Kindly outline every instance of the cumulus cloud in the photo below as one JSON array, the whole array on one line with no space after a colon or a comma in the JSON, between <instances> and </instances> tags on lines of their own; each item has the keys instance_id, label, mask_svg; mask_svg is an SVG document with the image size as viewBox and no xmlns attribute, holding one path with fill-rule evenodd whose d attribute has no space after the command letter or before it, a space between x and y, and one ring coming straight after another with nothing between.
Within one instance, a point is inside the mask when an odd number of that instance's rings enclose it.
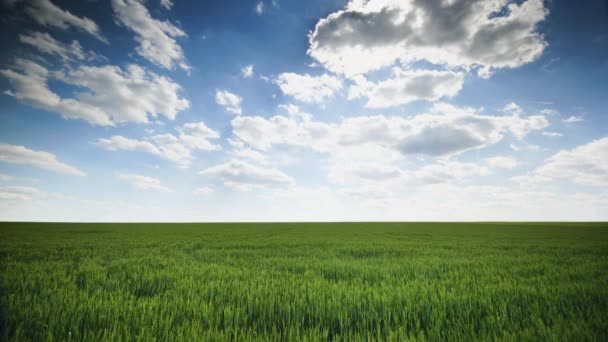
<instances>
[{"instance_id":1,"label":"cumulus cloud","mask_svg":"<svg viewBox=\"0 0 608 342\"><path fill-rule=\"evenodd\" d=\"M264 8L264 3L261 1L259 1L256 6L255 9L256 13L259 15L263 14Z\"/></svg>"},{"instance_id":2,"label":"cumulus cloud","mask_svg":"<svg viewBox=\"0 0 608 342\"><path fill-rule=\"evenodd\" d=\"M194 122L185 124L177 129L178 134L162 134L149 136L142 140L133 139L118 135L107 138L98 139L96 143L101 147L107 150L114 151L134 151L152 154L164 159L177 163L181 167L188 167L194 158L192 154L195 150L210 151L220 150L220 146L210 141L220 138L219 133L209 128L202 122Z\"/></svg>"},{"instance_id":3,"label":"cumulus cloud","mask_svg":"<svg viewBox=\"0 0 608 342\"><path fill-rule=\"evenodd\" d=\"M254 73L254 69L253 65L247 65L241 69L241 74L243 78L250 78L252 77Z\"/></svg>"},{"instance_id":4,"label":"cumulus cloud","mask_svg":"<svg viewBox=\"0 0 608 342\"><path fill-rule=\"evenodd\" d=\"M73 69L51 72L44 67L30 60L17 59L13 69L0 70L0 74L9 80L15 89L4 93L32 106L61 114L64 119L82 119L94 125L109 126L119 123L133 122L148 123L148 116L157 117L161 115L172 121L179 112L189 107L189 102L180 96L181 86L166 77L157 75L137 65L128 65L125 71L116 66L108 65L99 67L83 66ZM59 81L85 90L76 93L74 98L63 98L50 89L48 84L49 80Z\"/></svg>"},{"instance_id":5,"label":"cumulus cloud","mask_svg":"<svg viewBox=\"0 0 608 342\"><path fill-rule=\"evenodd\" d=\"M578 146L570 150L563 150L548 158L545 163L528 174L524 176L514 177L515 181L519 182L523 185L528 185L560 179L569 180L577 184L586 185L608 187L608 138L601 138L583 145Z\"/></svg>"},{"instance_id":6,"label":"cumulus cloud","mask_svg":"<svg viewBox=\"0 0 608 342\"><path fill-rule=\"evenodd\" d=\"M309 37L310 45L308 54L329 70L350 76L375 70L391 65L397 61L404 63L426 61L435 64L466 68L479 67L480 76L488 78L494 68L514 68L536 60L542 53L547 44L536 30L537 24L545 19L547 13L542 0L528 0L518 4L507 0L478 1L474 0L350 0L345 9L334 13L319 21Z\"/></svg>"},{"instance_id":7,"label":"cumulus cloud","mask_svg":"<svg viewBox=\"0 0 608 342\"><path fill-rule=\"evenodd\" d=\"M342 82L336 77L325 74L318 76L311 76L307 74L302 75L294 73L281 73L274 81L285 95L291 96L300 101L311 103L319 103L332 96L337 92L342 89Z\"/></svg>"},{"instance_id":8,"label":"cumulus cloud","mask_svg":"<svg viewBox=\"0 0 608 342\"><path fill-rule=\"evenodd\" d=\"M85 176L85 173L74 167L59 161L55 155L48 152L31 150L23 146L19 146L6 144L0 144L0 161L15 164L29 165L54 172L77 176Z\"/></svg>"},{"instance_id":9,"label":"cumulus cloud","mask_svg":"<svg viewBox=\"0 0 608 342\"><path fill-rule=\"evenodd\" d=\"M84 31L92 35L101 41L108 42L102 35L99 28L95 22L88 18L84 17L78 17L69 12L58 7L49 0L32 0L28 1L18 0L14 0L8 3L13 5L21 2L25 2L25 12L35 21L40 25L53 27L65 30L71 27Z\"/></svg>"},{"instance_id":10,"label":"cumulus cloud","mask_svg":"<svg viewBox=\"0 0 608 342\"><path fill-rule=\"evenodd\" d=\"M222 181L224 185L239 191L248 191L256 188L279 187L287 187L295 184L294 180L289 176L277 169L273 168L263 168L237 159L233 159L225 163L208 168L200 172L201 175L218 179Z\"/></svg>"},{"instance_id":11,"label":"cumulus cloud","mask_svg":"<svg viewBox=\"0 0 608 342\"><path fill-rule=\"evenodd\" d=\"M42 52L50 55L54 55L60 58L65 62L68 61L77 60L81 61L91 59L96 57L96 53L84 51L79 42L74 39L71 44L62 43L56 40L48 33L37 32L33 32L28 34L20 34L19 39L22 43L27 44L37 49Z\"/></svg>"},{"instance_id":12,"label":"cumulus cloud","mask_svg":"<svg viewBox=\"0 0 608 342\"><path fill-rule=\"evenodd\" d=\"M140 189L145 190L154 190L167 192L171 191L168 188L162 185L159 179L141 175L129 174L121 174L117 176L119 179L127 182Z\"/></svg>"},{"instance_id":13,"label":"cumulus cloud","mask_svg":"<svg viewBox=\"0 0 608 342\"><path fill-rule=\"evenodd\" d=\"M457 107L442 103L434 104L430 112L410 117L376 115L368 116L349 117L333 124L315 121L309 113L293 113L266 118L254 116L238 117L232 120L233 133L236 137L250 146L262 150L267 150L274 145L289 145L307 147L320 152L330 151L337 146L360 146L368 143L388 147L406 155L419 154L433 157L457 154L467 150L485 147L501 141L506 133L511 133L518 139L525 137L529 132L547 127L549 123L544 116L534 116L524 117L517 115L506 115L500 116L482 115L479 109Z\"/></svg>"},{"instance_id":14,"label":"cumulus cloud","mask_svg":"<svg viewBox=\"0 0 608 342\"><path fill-rule=\"evenodd\" d=\"M185 70L190 70L191 68L186 61L181 46L176 42L175 38L182 37L187 37L186 33L168 21L162 21L152 18L142 1L136 0L112 0L112 5L117 21L124 26L132 30L136 34L135 39L139 44L135 51L141 56L153 63L167 69L173 69L176 65Z\"/></svg>"},{"instance_id":15,"label":"cumulus cloud","mask_svg":"<svg viewBox=\"0 0 608 342\"><path fill-rule=\"evenodd\" d=\"M36 195L41 192L37 189L32 187L20 186L7 186L5 187L0 187L0 200L16 200L23 201L30 200Z\"/></svg>"},{"instance_id":16,"label":"cumulus cloud","mask_svg":"<svg viewBox=\"0 0 608 342\"><path fill-rule=\"evenodd\" d=\"M355 84L349 88L349 99L364 97L368 99L365 106L369 108L381 108L392 107L401 105L418 100L435 101L445 97L453 97L462 89L464 78L463 73L447 71L405 70L398 68L393 68L392 78L376 83L368 81L364 76L360 75L353 77Z\"/></svg>"},{"instance_id":17,"label":"cumulus cloud","mask_svg":"<svg viewBox=\"0 0 608 342\"><path fill-rule=\"evenodd\" d=\"M226 90L222 90L216 89L215 99L217 104L225 108L225 110L231 113L238 115L242 115L242 110L241 106L242 98L239 96Z\"/></svg>"}]
</instances>

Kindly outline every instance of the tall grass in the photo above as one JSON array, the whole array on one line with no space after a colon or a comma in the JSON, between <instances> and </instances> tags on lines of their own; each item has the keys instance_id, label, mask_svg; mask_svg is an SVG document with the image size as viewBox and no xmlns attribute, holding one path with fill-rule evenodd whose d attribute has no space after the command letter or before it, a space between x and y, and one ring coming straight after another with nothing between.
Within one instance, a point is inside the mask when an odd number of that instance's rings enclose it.
<instances>
[{"instance_id":1,"label":"tall grass","mask_svg":"<svg viewBox=\"0 0 608 342\"><path fill-rule=\"evenodd\" d=\"M8 340L260 340L391 340L608 340L608 224L286 224L153 224L16 224L0 223L0 249L5 335Z\"/></svg>"}]
</instances>

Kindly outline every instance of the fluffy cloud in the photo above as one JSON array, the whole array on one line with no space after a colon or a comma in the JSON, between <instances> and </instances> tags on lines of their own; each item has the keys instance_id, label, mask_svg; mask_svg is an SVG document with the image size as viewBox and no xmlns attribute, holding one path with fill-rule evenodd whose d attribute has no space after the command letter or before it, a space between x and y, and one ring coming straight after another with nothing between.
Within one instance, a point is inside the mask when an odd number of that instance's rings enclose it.
<instances>
[{"instance_id":1,"label":"fluffy cloud","mask_svg":"<svg viewBox=\"0 0 608 342\"><path fill-rule=\"evenodd\" d=\"M137 53L151 62L167 69L172 69L176 65L185 70L190 70L190 66L186 63L184 55L181 47L174 38L188 36L183 31L167 21L162 21L152 18L142 1L138 0L112 0L112 7L115 13L116 18L119 23L132 30L136 34L135 39L139 45L136 49Z\"/></svg>"},{"instance_id":2,"label":"fluffy cloud","mask_svg":"<svg viewBox=\"0 0 608 342\"><path fill-rule=\"evenodd\" d=\"M307 74L302 75L294 73L281 73L274 81L285 95L291 96L300 101L311 103L318 103L332 96L338 91L342 89L342 83L338 78L325 74L318 76L311 76Z\"/></svg>"},{"instance_id":3,"label":"fluffy cloud","mask_svg":"<svg viewBox=\"0 0 608 342\"><path fill-rule=\"evenodd\" d=\"M255 188L278 187L286 187L294 184L293 179L278 169L272 168L264 168L239 160L234 159L222 164L208 168L200 172L201 175L218 179L222 181L224 185L239 191L248 191Z\"/></svg>"},{"instance_id":4,"label":"fluffy cloud","mask_svg":"<svg viewBox=\"0 0 608 342\"><path fill-rule=\"evenodd\" d=\"M71 44L67 44L57 41L49 33L34 32L27 34L20 34L19 39L22 43L30 45L44 53L51 55L54 55L61 58L64 62L74 60L83 60L93 58L97 55L93 53L84 51L78 41L73 40Z\"/></svg>"},{"instance_id":5,"label":"fluffy cloud","mask_svg":"<svg viewBox=\"0 0 608 342\"><path fill-rule=\"evenodd\" d=\"M140 175L130 174L121 174L117 176L119 179L130 183L134 186L140 189L147 190L156 190L160 191L169 192L169 188L162 185L159 179L154 178Z\"/></svg>"},{"instance_id":6,"label":"fluffy cloud","mask_svg":"<svg viewBox=\"0 0 608 342\"><path fill-rule=\"evenodd\" d=\"M264 9L264 3L261 1L259 1L256 6L255 9L256 13L259 15L261 15L263 13Z\"/></svg>"},{"instance_id":7,"label":"fluffy cloud","mask_svg":"<svg viewBox=\"0 0 608 342\"><path fill-rule=\"evenodd\" d=\"M84 17L78 17L72 14L68 11L60 8L55 5L49 0L31 0L29 1L17 0L7 2L12 5L22 2L26 2L25 11L29 16L39 24L43 26L50 26L65 30L71 27L84 31L105 42L108 42L102 35L96 23L88 18Z\"/></svg>"},{"instance_id":8,"label":"fluffy cloud","mask_svg":"<svg viewBox=\"0 0 608 342\"><path fill-rule=\"evenodd\" d=\"M250 78L252 77L254 73L254 69L253 65L247 65L241 69L241 74L243 78Z\"/></svg>"},{"instance_id":9,"label":"fluffy cloud","mask_svg":"<svg viewBox=\"0 0 608 342\"><path fill-rule=\"evenodd\" d=\"M7 78L13 86L14 90L5 92L23 102L38 108L59 113L66 119L82 119L94 125L109 126L119 123L133 122L148 123L148 115L155 117L161 114L172 121L180 111L189 107L189 102L179 96L181 87L169 78L157 75L137 65L129 65L126 70L110 65L98 67L83 66L65 71L50 72L42 66L29 60L17 59L13 69L0 70L0 74ZM76 93L75 98L63 98L49 89L48 82L51 79L86 90Z\"/></svg>"},{"instance_id":10,"label":"fluffy cloud","mask_svg":"<svg viewBox=\"0 0 608 342\"><path fill-rule=\"evenodd\" d=\"M366 97L368 100L365 106L369 108L383 108L397 106L418 100L436 101L444 97L451 97L456 95L462 88L464 80L464 76L461 72L441 71L405 70L398 68L394 68L392 78L376 83L368 81L361 75L353 77L355 84L349 88L349 99L362 97Z\"/></svg>"},{"instance_id":11,"label":"fluffy cloud","mask_svg":"<svg viewBox=\"0 0 608 342\"><path fill-rule=\"evenodd\" d=\"M32 187L18 186L8 186L4 187L0 187L0 200L31 200L33 196L34 196L40 193L38 189Z\"/></svg>"},{"instance_id":12,"label":"fluffy cloud","mask_svg":"<svg viewBox=\"0 0 608 342\"><path fill-rule=\"evenodd\" d=\"M163 134L150 136L143 140L132 139L117 135L107 138L99 139L96 143L103 148L112 151L135 151L149 153L170 161L177 163L180 167L185 167L189 166L193 159L192 153L196 150L210 151L219 150L220 146L213 143L211 141L219 138L220 134L209 128L202 122L196 122L194 123L189 123L177 128L178 134Z\"/></svg>"},{"instance_id":13,"label":"fluffy cloud","mask_svg":"<svg viewBox=\"0 0 608 342\"><path fill-rule=\"evenodd\" d=\"M225 108L225 110L231 113L238 115L242 114L242 110L241 106L242 98L235 94L225 90L221 90L217 89L216 92L215 99L217 104Z\"/></svg>"},{"instance_id":14,"label":"fluffy cloud","mask_svg":"<svg viewBox=\"0 0 608 342\"><path fill-rule=\"evenodd\" d=\"M83 172L76 168L67 164L58 161L55 155L48 152L31 150L23 146L19 146L6 144L0 144L0 161L9 163L29 165L55 172L78 176L85 176Z\"/></svg>"},{"instance_id":15,"label":"fluffy cloud","mask_svg":"<svg viewBox=\"0 0 608 342\"><path fill-rule=\"evenodd\" d=\"M602 138L574 148L570 150L563 150L553 155L542 165L527 175L518 177L514 177L514 180L526 185L542 182L552 181L558 179L566 179L578 184L596 186L608 187L608 138Z\"/></svg>"},{"instance_id":16,"label":"fluffy cloud","mask_svg":"<svg viewBox=\"0 0 608 342\"><path fill-rule=\"evenodd\" d=\"M236 137L250 146L262 150L267 150L274 145L289 145L307 147L320 152L328 152L339 147L372 144L390 148L404 155L418 154L434 157L460 153L467 150L485 147L501 141L506 133L511 133L518 139L525 137L529 132L547 127L549 123L544 116L534 116L524 117L517 115L494 116L481 114L479 110L468 108L461 108L441 103L434 105L430 112L411 117L389 116L380 115L352 117L344 119L338 123L332 124L314 121L308 113L291 113L287 116L279 115L269 118L251 116L232 119L233 132Z\"/></svg>"},{"instance_id":17,"label":"fluffy cloud","mask_svg":"<svg viewBox=\"0 0 608 342\"><path fill-rule=\"evenodd\" d=\"M537 24L545 19L547 13L542 0L528 0L519 4L505 0L491 0L487 1L465 0L446 1L441 0L351 0L344 10L338 11L319 21L309 37L310 43L309 54L329 70L350 76L375 70L391 65L397 60L406 63L423 60L436 64L469 68L478 65L480 76L489 77L492 68L513 68L536 60L542 53L547 44L536 30Z\"/></svg>"}]
</instances>

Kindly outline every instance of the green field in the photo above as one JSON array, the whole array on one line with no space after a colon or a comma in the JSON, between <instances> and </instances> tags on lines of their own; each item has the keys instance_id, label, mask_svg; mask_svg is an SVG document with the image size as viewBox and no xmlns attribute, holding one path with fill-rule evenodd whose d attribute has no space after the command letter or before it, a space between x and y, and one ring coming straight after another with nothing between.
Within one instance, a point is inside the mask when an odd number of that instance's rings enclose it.
<instances>
[{"instance_id":1,"label":"green field","mask_svg":"<svg viewBox=\"0 0 608 342\"><path fill-rule=\"evenodd\" d=\"M608 340L608 224L560 223L511 224L460 223L228 224L76 224L0 223L1 292L4 339L13 340L263 340L456 340Z\"/></svg>"}]
</instances>

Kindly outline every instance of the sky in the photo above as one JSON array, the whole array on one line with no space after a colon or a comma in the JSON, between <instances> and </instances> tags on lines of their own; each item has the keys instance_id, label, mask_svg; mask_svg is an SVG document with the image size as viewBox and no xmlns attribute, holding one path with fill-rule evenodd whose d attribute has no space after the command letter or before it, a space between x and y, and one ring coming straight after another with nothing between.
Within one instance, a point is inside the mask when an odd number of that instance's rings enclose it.
<instances>
[{"instance_id":1,"label":"sky","mask_svg":"<svg viewBox=\"0 0 608 342\"><path fill-rule=\"evenodd\" d=\"M294 221L607 221L608 215L608 2L601 0L482 0L260 0L187 1L183 0L0 0L0 210L0 221L104 221L147 222Z\"/></svg>"}]
</instances>

